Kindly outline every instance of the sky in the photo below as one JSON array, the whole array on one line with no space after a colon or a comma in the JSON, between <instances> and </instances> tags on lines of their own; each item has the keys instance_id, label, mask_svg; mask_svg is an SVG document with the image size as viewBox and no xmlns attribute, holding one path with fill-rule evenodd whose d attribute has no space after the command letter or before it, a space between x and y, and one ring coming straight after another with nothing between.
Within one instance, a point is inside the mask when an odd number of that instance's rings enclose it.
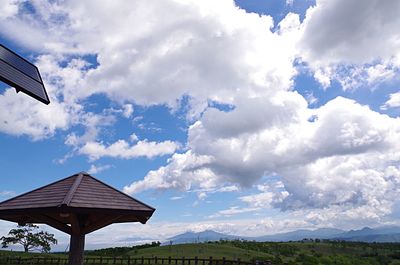
<instances>
[{"instance_id":1,"label":"sky","mask_svg":"<svg viewBox=\"0 0 400 265\"><path fill-rule=\"evenodd\" d=\"M87 236L87 247L137 244L153 240L164 240L179 233L209 229L234 235L253 236L303 229L326 228L357 229L366 226L400 225L400 157L400 31L400 2L395 0L285 0L216 0L48 1L0 0L0 42L38 66L51 101L50 105L45 105L4 84L0 84L0 201L83 171L158 209L146 225L136 224L112 225ZM60 250L68 246L68 236L51 228L41 226L57 235ZM0 220L0 235L5 235L15 224Z\"/></svg>"}]
</instances>

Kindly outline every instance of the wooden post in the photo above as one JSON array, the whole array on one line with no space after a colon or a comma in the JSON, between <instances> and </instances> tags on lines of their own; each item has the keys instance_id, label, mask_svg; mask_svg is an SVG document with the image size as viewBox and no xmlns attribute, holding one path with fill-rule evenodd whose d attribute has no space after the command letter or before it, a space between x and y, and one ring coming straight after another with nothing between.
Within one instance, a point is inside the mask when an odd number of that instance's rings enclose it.
<instances>
[{"instance_id":1,"label":"wooden post","mask_svg":"<svg viewBox=\"0 0 400 265\"><path fill-rule=\"evenodd\" d=\"M75 214L70 214L71 230L70 246L69 257L69 261L68 265L83 265L84 263L84 251L85 239L85 235L82 230L83 224L84 223L83 216L79 216Z\"/></svg>"},{"instance_id":2,"label":"wooden post","mask_svg":"<svg viewBox=\"0 0 400 265\"><path fill-rule=\"evenodd\" d=\"M85 245L85 235L83 234L74 234L74 232L71 236L70 241L69 262L69 265L83 265L84 243Z\"/></svg>"}]
</instances>

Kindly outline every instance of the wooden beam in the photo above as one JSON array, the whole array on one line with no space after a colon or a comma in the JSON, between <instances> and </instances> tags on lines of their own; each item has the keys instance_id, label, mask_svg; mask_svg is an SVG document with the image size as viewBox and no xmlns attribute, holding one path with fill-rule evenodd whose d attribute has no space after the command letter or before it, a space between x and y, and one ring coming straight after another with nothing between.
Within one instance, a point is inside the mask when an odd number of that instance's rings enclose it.
<instances>
[{"instance_id":1,"label":"wooden beam","mask_svg":"<svg viewBox=\"0 0 400 265\"><path fill-rule=\"evenodd\" d=\"M44 214L42 215L30 215L29 217L36 221L37 221L40 223L44 223L66 233L71 235L72 232L71 227L66 224L63 223L54 218Z\"/></svg>"},{"instance_id":2,"label":"wooden beam","mask_svg":"<svg viewBox=\"0 0 400 265\"><path fill-rule=\"evenodd\" d=\"M70 239L69 258L69 265L83 265L84 257L84 256L85 234L72 234Z\"/></svg>"},{"instance_id":3,"label":"wooden beam","mask_svg":"<svg viewBox=\"0 0 400 265\"><path fill-rule=\"evenodd\" d=\"M87 234L92 232L109 225L116 221L123 216L120 215L118 216L110 216L102 218L94 222L83 228L82 233Z\"/></svg>"},{"instance_id":4,"label":"wooden beam","mask_svg":"<svg viewBox=\"0 0 400 265\"><path fill-rule=\"evenodd\" d=\"M67 264L72 265L83 265L84 257L85 234L82 231L82 230L87 219L87 215L78 215L74 213L71 213L70 216L71 229L72 231L70 240L69 263Z\"/></svg>"},{"instance_id":5,"label":"wooden beam","mask_svg":"<svg viewBox=\"0 0 400 265\"><path fill-rule=\"evenodd\" d=\"M70 220L72 232L71 234L76 234L74 235L81 234L81 230L82 226L80 221L77 215L72 213L71 213L69 218Z\"/></svg>"},{"instance_id":6,"label":"wooden beam","mask_svg":"<svg viewBox=\"0 0 400 265\"><path fill-rule=\"evenodd\" d=\"M23 216L23 217L19 219L18 224L20 226L25 226L26 224L27 222L28 224L29 217L27 216Z\"/></svg>"},{"instance_id":7,"label":"wooden beam","mask_svg":"<svg viewBox=\"0 0 400 265\"><path fill-rule=\"evenodd\" d=\"M80 172L78 176L75 180L72 186L64 198L62 205L66 205L68 206L72 199L72 198L81 182L83 178L83 174L81 173Z\"/></svg>"}]
</instances>

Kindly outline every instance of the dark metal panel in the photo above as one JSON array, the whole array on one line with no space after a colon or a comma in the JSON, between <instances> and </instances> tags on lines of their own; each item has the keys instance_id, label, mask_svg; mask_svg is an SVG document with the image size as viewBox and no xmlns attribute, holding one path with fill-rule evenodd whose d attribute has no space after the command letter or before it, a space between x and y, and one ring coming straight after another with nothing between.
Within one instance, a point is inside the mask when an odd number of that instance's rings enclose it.
<instances>
[{"instance_id":1,"label":"dark metal panel","mask_svg":"<svg viewBox=\"0 0 400 265\"><path fill-rule=\"evenodd\" d=\"M15 68L34 79L39 82L41 82L40 75L39 76L38 70L35 66L16 54L5 47L1 45L0 46L0 58L5 62Z\"/></svg>"},{"instance_id":2,"label":"dark metal panel","mask_svg":"<svg viewBox=\"0 0 400 265\"><path fill-rule=\"evenodd\" d=\"M45 89L39 72L36 66L35 66L24 59L10 50L0 44L0 80L7 84L16 88L17 92L21 91L46 104L50 104L49 98Z\"/></svg>"}]
</instances>

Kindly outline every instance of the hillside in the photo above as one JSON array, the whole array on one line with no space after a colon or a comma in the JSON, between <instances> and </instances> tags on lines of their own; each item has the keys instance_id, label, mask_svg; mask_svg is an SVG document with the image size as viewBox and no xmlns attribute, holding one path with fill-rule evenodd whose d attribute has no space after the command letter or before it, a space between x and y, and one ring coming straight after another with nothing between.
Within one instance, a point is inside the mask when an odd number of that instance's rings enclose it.
<instances>
[{"instance_id":1,"label":"hillside","mask_svg":"<svg viewBox=\"0 0 400 265\"><path fill-rule=\"evenodd\" d=\"M322 264L327 265L332 264L356 264L360 265L385 264L395 264L400 265L400 244L390 243L369 243L337 241L322 241L286 242L282 243L272 242L254 242L235 240L237 241L221 241L217 243L184 244L155 247L131 251L125 254L136 258L145 257L167 257L178 258L183 257L188 258L192 258L196 256L200 258L208 258L211 256L215 259L225 257L228 259L235 259L239 258L244 261L257 260L269 260L276 264Z\"/></svg>"},{"instance_id":2,"label":"hillside","mask_svg":"<svg viewBox=\"0 0 400 265\"><path fill-rule=\"evenodd\" d=\"M269 258L270 255L259 251L247 250L233 246L229 245L224 245L213 243L208 244L185 244L165 246L135 250L129 252L125 255L130 255L136 257L155 257L153 256L162 257L191 257L208 258L211 256L214 258L220 258L233 259L250 260L255 257Z\"/></svg>"},{"instance_id":3,"label":"hillside","mask_svg":"<svg viewBox=\"0 0 400 265\"><path fill-rule=\"evenodd\" d=\"M102 250L97 250L97 255L89 255L90 251L86 252L86 258L92 259L101 256L105 260L112 262L116 257L119 261L115 264L127 264L122 261L127 261L128 257L133 258L152 258L156 257L161 258L178 258L180 262L183 256L186 260L185 264L177 263L180 265L190 265L187 259L197 257L207 259L211 256L215 259L220 259L224 257L229 260L234 260L239 258L243 261L264 260L271 260L273 265L294 264L301 264L348 265L352 264L363 265L376 265L381 264L400 265L400 244L396 243L366 243L358 242L307 240L308 241L276 243L278 242L253 242L236 240L234 241L221 241L218 243L209 243L187 244L153 247L142 249L136 249L116 255L103 255ZM5 251L0 251L0 261L5 256L14 257L23 255L26 258L38 256L45 257L55 256L47 254L40 254ZM49 264L42 261L34 264ZM67 255L60 255L59 257L66 259ZM3 265L13 265L15 264L3 263L0 262ZM108 254L111 249L105 249ZM90 265L99 264L91 262Z\"/></svg>"}]
</instances>

